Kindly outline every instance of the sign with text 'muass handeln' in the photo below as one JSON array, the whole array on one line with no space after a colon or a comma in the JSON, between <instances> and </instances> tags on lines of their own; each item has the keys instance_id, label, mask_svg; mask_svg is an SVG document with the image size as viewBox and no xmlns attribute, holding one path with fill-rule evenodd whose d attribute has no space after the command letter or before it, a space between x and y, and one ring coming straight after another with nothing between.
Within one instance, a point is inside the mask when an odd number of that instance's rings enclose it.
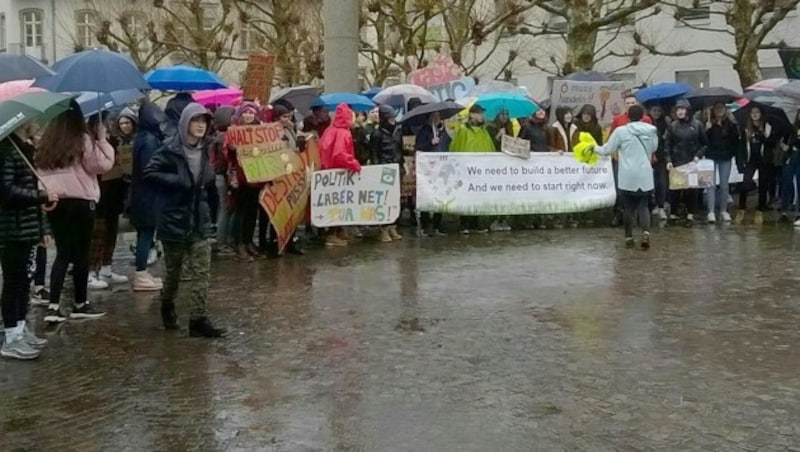
<instances>
[{"instance_id":1,"label":"sign with text 'muass handeln'","mask_svg":"<svg viewBox=\"0 0 800 452\"><path fill-rule=\"evenodd\" d=\"M399 165L395 164L363 166L361 173L353 173L343 169L335 170L316 171L312 177L311 210L312 224L317 227L327 227L357 225L381 225L392 224L399 218L401 205L400 200L400 188L401 182Z\"/></svg>"},{"instance_id":2,"label":"sign with text 'muass handeln'","mask_svg":"<svg viewBox=\"0 0 800 452\"><path fill-rule=\"evenodd\" d=\"M611 161L603 160L593 167L577 162L571 154L534 154L527 160L496 153L417 153L417 210L463 215L505 215L552 214L588 211L613 205L616 197Z\"/></svg>"}]
</instances>

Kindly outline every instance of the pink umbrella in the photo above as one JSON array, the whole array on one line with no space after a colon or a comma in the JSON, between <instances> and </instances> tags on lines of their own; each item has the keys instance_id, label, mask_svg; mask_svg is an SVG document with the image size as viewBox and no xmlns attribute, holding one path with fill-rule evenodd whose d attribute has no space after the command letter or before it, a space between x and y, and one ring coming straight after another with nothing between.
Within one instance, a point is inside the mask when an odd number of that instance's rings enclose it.
<instances>
[{"instance_id":1,"label":"pink umbrella","mask_svg":"<svg viewBox=\"0 0 800 452\"><path fill-rule=\"evenodd\" d=\"M789 83L789 79L779 78L773 79L768 79L760 81L752 85L745 88L745 91L751 91L758 90L771 91L776 89Z\"/></svg>"},{"instance_id":2,"label":"pink umbrella","mask_svg":"<svg viewBox=\"0 0 800 452\"><path fill-rule=\"evenodd\" d=\"M233 102L242 97L243 91L237 88L224 88L226 89L196 91L193 95L194 100L202 105L207 106L212 104L223 105L231 105Z\"/></svg>"},{"instance_id":3,"label":"pink umbrella","mask_svg":"<svg viewBox=\"0 0 800 452\"><path fill-rule=\"evenodd\" d=\"M22 94L32 92L39 92L46 91L44 89L30 86L35 82L32 80L16 80L0 83L0 102Z\"/></svg>"}]
</instances>

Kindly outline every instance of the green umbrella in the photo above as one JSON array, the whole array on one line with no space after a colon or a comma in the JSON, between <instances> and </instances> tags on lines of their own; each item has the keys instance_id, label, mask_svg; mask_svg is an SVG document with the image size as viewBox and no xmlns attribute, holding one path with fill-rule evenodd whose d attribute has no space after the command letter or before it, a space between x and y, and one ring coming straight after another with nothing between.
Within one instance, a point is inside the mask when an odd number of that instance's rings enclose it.
<instances>
[{"instance_id":1,"label":"green umbrella","mask_svg":"<svg viewBox=\"0 0 800 452\"><path fill-rule=\"evenodd\" d=\"M72 96L48 92L31 92L16 96L0 103L0 140L5 138L18 128L32 120L46 122L69 109Z\"/></svg>"}]
</instances>

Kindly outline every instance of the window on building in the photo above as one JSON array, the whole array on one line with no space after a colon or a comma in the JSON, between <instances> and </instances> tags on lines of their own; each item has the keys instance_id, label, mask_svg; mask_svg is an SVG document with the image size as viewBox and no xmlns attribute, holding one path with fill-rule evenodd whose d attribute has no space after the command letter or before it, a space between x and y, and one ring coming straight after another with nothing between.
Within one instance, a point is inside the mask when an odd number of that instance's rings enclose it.
<instances>
[{"instance_id":1,"label":"window on building","mask_svg":"<svg viewBox=\"0 0 800 452\"><path fill-rule=\"evenodd\" d=\"M240 23L239 40L239 48L241 52L249 52L258 49L257 34L256 30L250 25L246 23Z\"/></svg>"},{"instance_id":2,"label":"window on building","mask_svg":"<svg viewBox=\"0 0 800 452\"><path fill-rule=\"evenodd\" d=\"M675 71L675 82L684 83L694 88L702 88L710 86L710 72L707 70L695 70L691 71Z\"/></svg>"},{"instance_id":3,"label":"window on building","mask_svg":"<svg viewBox=\"0 0 800 452\"><path fill-rule=\"evenodd\" d=\"M123 31L129 38L131 42L129 44L131 48L135 44L140 51L146 51L149 47L149 43L147 25L148 18L145 13L138 11L130 11L125 13L124 12L122 24Z\"/></svg>"},{"instance_id":4,"label":"window on building","mask_svg":"<svg viewBox=\"0 0 800 452\"><path fill-rule=\"evenodd\" d=\"M686 6L678 6L675 12L675 16L679 21L690 22L706 22L710 20L711 16L711 10L710 3L700 2L694 2L688 3Z\"/></svg>"},{"instance_id":5,"label":"window on building","mask_svg":"<svg viewBox=\"0 0 800 452\"><path fill-rule=\"evenodd\" d=\"M96 12L89 10L80 10L75 12L76 20L76 43L83 48L91 48L95 46L95 35L97 20L97 16Z\"/></svg>"},{"instance_id":6,"label":"window on building","mask_svg":"<svg viewBox=\"0 0 800 452\"><path fill-rule=\"evenodd\" d=\"M22 36L22 40L25 47L39 47L43 45L43 20L44 14L42 9L28 9L20 12L20 17Z\"/></svg>"},{"instance_id":7,"label":"window on building","mask_svg":"<svg viewBox=\"0 0 800 452\"><path fill-rule=\"evenodd\" d=\"M0 14L0 52L6 52L6 18L5 14Z\"/></svg>"},{"instance_id":8,"label":"window on building","mask_svg":"<svg viewBox=\"0 0 800 452\"><path fill-rule=\"evenodd\" d=\"M761 68L762 79L787 78L786 72L783 66L777 66L775 67L767 67Z\"/></svg>"},{"instance_id":9,"label":"window on building","mask_svg":"<svg viewBox=\"0 0 800 452\"><path fill-rule=\"evenodd\" d=\"M624 82L628 88L635 86L637 82L637 73L614 73L614 78L619 81Z\"/></svg>"}]
</instances>

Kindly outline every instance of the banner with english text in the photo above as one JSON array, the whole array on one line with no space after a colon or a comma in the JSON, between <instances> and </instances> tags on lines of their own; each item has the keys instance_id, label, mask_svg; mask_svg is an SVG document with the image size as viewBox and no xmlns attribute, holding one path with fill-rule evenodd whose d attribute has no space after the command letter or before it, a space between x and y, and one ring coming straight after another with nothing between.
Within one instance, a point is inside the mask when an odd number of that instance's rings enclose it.
<instances>
[{"instance_id":1,"label":"banner with english text","mask_svg":"<svg viewBox=\"0 0 800 452\"><path fill-rule=\"evenodd\" d=\"M317 227L327 227L361 225L386 225L394 223L399 217L401 208L400 196L401 176L398 164L363 166L361 173L353 173L343 169L318 171L313 173L311 191L311 210L312 224Z\"/></svg>"},{"instance_id":2,"label":"banner with english text","mask_svg":"<svg viewBox=\"0 0 800 452\"><path fill-rule=\"evenodd\" d=\"M500 153L417 153L416 173L417 177L417 210L424 212L436 212L463 215L485 215L490 216L540 214L556 214L588 211L615 205L616 194L611 163L609 159L602 160L594 167L577 162L571 154L533 153L530 159L525 160Z\"/></svg>"}]
</instances>

